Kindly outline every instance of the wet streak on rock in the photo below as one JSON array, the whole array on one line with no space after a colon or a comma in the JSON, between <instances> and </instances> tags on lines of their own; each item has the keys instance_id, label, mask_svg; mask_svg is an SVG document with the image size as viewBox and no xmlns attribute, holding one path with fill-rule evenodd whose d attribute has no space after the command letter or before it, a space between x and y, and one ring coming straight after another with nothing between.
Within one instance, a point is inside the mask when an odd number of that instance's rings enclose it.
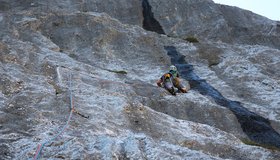
<instances>
[{"instance_id":1,"label":"wet streak on rock","mask_svg":"<svg viewBox=\"0 0 280 160\"><path fill-rule=\"evenodd\" d=\"M152 8L149 3L148 0L142 0L143 16L144 17L143 24L143 28L146 30L155 32L161 34L165 34L164 30L163 30L161 25L160 24L154 17L153 13L151 9Z\"/></svg>"},{"instance_id":2,"label":"wet streak on rock","mask_svg":"<svg viewBox=\"0 0 280 160\"><path fill-rule=\"evenodd\" d=\"M234 113L238 120L245 134L253 141L259 144L274 147L280 148L280 134L275 131L271 126L269 120L264 118L257 114L250 111L242 106L240 102L230 100L226 98L218 91L204 80L194 73L193 66L189 64L185 61L184 56L177 52L176 48L173 46L164 46L167 53L171 58L171 63L175 65L178 69L182 77L183 78L189 81L192 89L196 90L203 95L205 95L213 98L216 103L220 105L230 109Z\"/></svg>"}]
</instances>

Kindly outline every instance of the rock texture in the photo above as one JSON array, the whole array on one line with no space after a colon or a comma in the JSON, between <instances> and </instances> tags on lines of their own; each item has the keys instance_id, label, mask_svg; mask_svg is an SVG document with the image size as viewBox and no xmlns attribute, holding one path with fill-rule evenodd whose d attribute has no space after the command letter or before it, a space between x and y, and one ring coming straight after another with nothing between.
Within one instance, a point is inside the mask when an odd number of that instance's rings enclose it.
<instances>
[{"instance_id":1,"label":"rock texture","mask_svg":"<svg viewBox=\"0 0 280 160\"><path fill-rule=\"evenodd\" d=\"M259 15L253 14L252 12L233 7L222 5L218 5L209 0L176 0L172 1L150 0L150 4L152 8L155 17L163 27L163 29L167 35L175 37L185 38L194 36L202 40L221 41L230 43L255 45L256 44L268 46L280 49L279 43L280 31L280 23L268 19Z\"/></svg>"},{"instance_id":2,"label":"rock texture","mask_svg":"<svg viewBox=\"0 0 280 160\"><path fill-rule=\"evenodd\" d=\"M240 9L216 4L209 0L160 1L156 0L124 0L118 1L102 0L32 1L0 0L0 123L0 159L32 159L36 154L37 145L50 140L39 153L39 158L46 159L253 159L280 159L280 118L279 114L280 96L280 75L278 71L280 61L279 40L279 23ZM179 93L174 97L154 83L166 71L171 64L175 64L181 73L184 85L190 85L191 89L187 94ZM66 124L70 111L71 104L80 115L74 112L68 125ZM199 42L194 44L184 40L189 37L197 38ZM53 139L65 125L67 129L58 137Z\"/></svg>"}]
</instances>

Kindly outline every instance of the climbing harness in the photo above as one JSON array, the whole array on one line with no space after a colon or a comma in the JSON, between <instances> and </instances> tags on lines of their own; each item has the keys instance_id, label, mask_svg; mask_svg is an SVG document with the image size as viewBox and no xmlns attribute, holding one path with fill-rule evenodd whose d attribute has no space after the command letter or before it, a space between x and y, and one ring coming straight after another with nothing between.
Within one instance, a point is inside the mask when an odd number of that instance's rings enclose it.
<instances>
[{"instance_id":1,"label":"climbing harness","mask_svg":"<svg viewBox=\"0 0 280 160\"><path fill-rule=\"evenodd\" d=\"M33 160L35 160L39 159L40 155L40 154L42 151L44 146L55 140L60 136L61 136L66 129L69 124L70 121L72 116L73 112L75 112L74 104L72 96L72 76L73 75L69 74L69 92L70 104L70 108L71 110L69 114L68 119L66 123L60 132L55 135L54 137L47 140L43 143L38 145Z\"/></svg>"}]
</instances>

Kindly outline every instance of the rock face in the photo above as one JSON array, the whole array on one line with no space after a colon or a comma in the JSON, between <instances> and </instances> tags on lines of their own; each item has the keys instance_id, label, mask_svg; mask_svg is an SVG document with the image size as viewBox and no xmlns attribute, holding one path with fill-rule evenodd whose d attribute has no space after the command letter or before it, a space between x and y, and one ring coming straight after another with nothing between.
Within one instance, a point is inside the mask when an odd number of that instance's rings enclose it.
<instances>
[{"instance_id":1,"label":"rock face","mask_svg":"<svg viewBox=\"0 0 280 160\"><path fill-rule=\"evenodd\" d=\"M169 1L147 0L129 0L113 1L109 0L83 1L70 0L64 1L35 1L31 0L19 2L12 0L0 0L0 72L0 133L0 159L30 159L35 157L45 159L253 159L280 159L280 108L280 76L278 69L280 65L279 36L279 23L240 9L216 4L209 0L177 0ZM154 83L168 68L172 64L176 65L181 74L183 83L192 88L187 94L179 93L174 97ZM200 41L194 44L184 40L189 37L196 38ZM72 106L76 112L70 111Z\"/></svg>"},{"instance_id":2,"label":"rock face","mask_svg":"<svg viewBox=\"0 0 280 160\"><path fill-rule=\"evenodd\" d=\"M255 45L255 44L264 45L280 49L279 41L280 39L280 23L268 19L259 15L253 14L252 12L233 7L221 5L217 5L210 0L176 0L170 1L150 0L150 4L152 8L155 17L162 26L166 34L174 37L185 38L194 36L200 39L205 39L213 41L221 41L231 43Z\"/></svg>"}]
</instances>

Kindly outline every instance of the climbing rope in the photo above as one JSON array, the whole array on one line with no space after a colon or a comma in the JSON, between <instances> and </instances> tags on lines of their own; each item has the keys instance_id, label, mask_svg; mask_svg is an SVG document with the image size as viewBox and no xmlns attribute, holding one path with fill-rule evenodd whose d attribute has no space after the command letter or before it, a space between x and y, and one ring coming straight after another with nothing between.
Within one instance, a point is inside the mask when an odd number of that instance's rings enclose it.
<instances>
[{"instance_id":1,"label":"climbing rope","mask_svg":"<svg viewBox=\"0 0 280 160\"><path fill-rule=\"evenodd\" d=\"M70 111L67 122L66 123L60 132L56 134L52 139L51 137L48 141L47 139L44 143L38 145L33 160L37 160L40 156L40 154L42 151L44 146L55 140L60 136L62 135L62 134L66 129L69 124L70 121L72 116L73 112L75 112L73 99L72 96L72 76L70 72L69 77L69 89L70 105L71 111Z\"/></svg>"}]
</instances>

